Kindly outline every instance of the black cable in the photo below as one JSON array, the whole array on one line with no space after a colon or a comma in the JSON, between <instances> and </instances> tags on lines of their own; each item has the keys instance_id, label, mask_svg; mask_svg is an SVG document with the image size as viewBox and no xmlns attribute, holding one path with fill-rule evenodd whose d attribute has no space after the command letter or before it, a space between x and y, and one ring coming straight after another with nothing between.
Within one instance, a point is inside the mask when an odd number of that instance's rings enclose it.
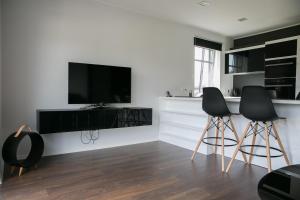
<instances>
[{"instance_id":1,"label":"black cable","mask_svg":"<svg viewBox=\"0 0 300 200\"><path fill-rule=\"evenodd\" d=\"M88 132L81 131L81 135L80 137L82 144L90 144L92 141L93 145L97 139L98 140L100 137L100 130L97 130L96 135L95 132L93 130L89 130ZM85 140L84 138L85 135ZM85 141L86 140L88 141Z\"/></svg>"}]
</instances>

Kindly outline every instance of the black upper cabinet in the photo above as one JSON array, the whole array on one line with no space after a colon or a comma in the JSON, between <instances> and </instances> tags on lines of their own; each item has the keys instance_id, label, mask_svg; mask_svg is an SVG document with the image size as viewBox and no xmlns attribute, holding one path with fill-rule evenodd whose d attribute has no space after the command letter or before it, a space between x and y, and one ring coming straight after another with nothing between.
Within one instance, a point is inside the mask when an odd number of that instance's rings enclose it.
<instances>
[{"instance_id":1,"label":"black upper cabinet","mask_svg":"<svg viewBox=\"0 0 300 200\"><path fill-rule=\"evenodd\" d=\"M268 32L263 33L246 37L235 39L234 40L234 49L249 47L258 45L262 45L269 41L278 40L280 39L292 37L300 35L300 24L293 26Z\"/></svg>"},{"instance_id":2,"label":"black upper cabinet","mask_svg":"<svg viewBox=\"0 0 300 200\"><path fill-rule=\"evenodd\" d=\"M263 71L264 69L264 65L265 53L264 48L259 48L261 49L255 49L248 51L248 62L249 72L259 71Z\"/></svg>"},{"instance_id":3,"label":"black upper cabinet","mask_svg":"<svg viewBox=\"0 0 300 200\"><path fill-rule=\"evenodd\" d=\"M225 56L225 72L226 74L235 73L242 73L249 72L264 71L264 63L265 55L264 48L257 48L259 49L254 49L242 51L235 52L231 53L227 53Z\"/></svg>"},{"instance_id":4,"label":"black upper cabinet","mask_svg":"<svg viewBox=\"0 0 300 200\"><path fill-rule=\"evenodd\" d=\"M287 41L278 43L267 44L266 46L266 50L265 55L266 59L271 58L283 57L288 56L293 56L297 55L297 40L289 40L291 41Z\"/></svg>"}]
</instances>

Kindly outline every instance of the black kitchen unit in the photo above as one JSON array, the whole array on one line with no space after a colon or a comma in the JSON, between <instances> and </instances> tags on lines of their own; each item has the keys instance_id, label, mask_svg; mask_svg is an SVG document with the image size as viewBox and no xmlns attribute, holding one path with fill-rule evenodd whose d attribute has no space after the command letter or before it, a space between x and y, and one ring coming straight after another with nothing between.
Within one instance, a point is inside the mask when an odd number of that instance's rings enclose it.
<instances>
[{"instance_id":1,"label":"black kitchen unit","mask_svg":"<svg viewBox=\"0 0 300 200\"><path fill-rule=\"evenodd\" d=\"M247 36L245 37L241 37L234 39L234 49L249 47L260 45L264 45L266 42L271 41L277 40L285 38L289 38L293 37L298 36L300 35L300 24L298 24L293 26L292 26L274 30L273 31L265 32L254 35Z\"/></svg>"},{"instance_id":2,"label":"black kitchen unit","mask_svg":"<svg viewBox=\"0 0 300 200\"><path fill-rule=\"evenodd\" d=\"M296 56L297 54L297 40L295 39L293 40L286 41L275 43L267 43L266 46L265 57L266 59L283 57L290 56Z\"/></svg>"},{"instance_id":3,"label":"black kitchen unit","mask_svg":"<svg viewBox=\"0 0 300 200\"><path fill-rule=\"evenodd\" d=\"M264 68L264 64L265 54L264 47L260 47L262 48L257 48L253 49L238 51L229 51L229 52L225 54L225 73L228 74L232 74L258 72L263 72Z\"/></svg>"},{"instance_id":4,"label":"black kitchen unit","mask_svg":"<svg viewBox=\"0 0 300 200\"><path fill-rule=\"evenodd\" d=\"M234 39L234 49L225 52L225 73L234 75L233 80L233 91L240 90L247 85L260 85L265 86L266 90L268 90L272 98L277 99L289 99L294 100L300 93L300 73L299 69L300 61L299 57L300 55L300 50L299 46L300 42L300 25L297 25L285 28L250 36Z\"/></svg>"},{"instance_id":5,"label":"black kitchen unit","mask_svg":"<svg viewBox=\"0 0 300 200\"><path fill-rule=\"evenodd\" d=\"M233 81L233 90L241 90L243 86L250 85L264 85L274 99L294 99L300 92L300 50L299 46L300 42L300 24L296 25L248 36L236 38L233 42L233 49L229 51L225 52L225 74L234 74ZM249 55L250 50L251 52L259 51L260 53ZM253 59L254 64L250 64Z\"/></svg>"},{"instance_id":6,"label":"black kitchen unit","mask_svg":"<svg viewBox=\"0 0 300 200\"><path fill-rule=\"evenodd\" d=\"M296 58L297 54L297 40L291 40L273 43L266 43L265 54L265 87L270 93L273 98L280 99L295 99L296 87L297 62Z\"/></svg>"}]
</instances>

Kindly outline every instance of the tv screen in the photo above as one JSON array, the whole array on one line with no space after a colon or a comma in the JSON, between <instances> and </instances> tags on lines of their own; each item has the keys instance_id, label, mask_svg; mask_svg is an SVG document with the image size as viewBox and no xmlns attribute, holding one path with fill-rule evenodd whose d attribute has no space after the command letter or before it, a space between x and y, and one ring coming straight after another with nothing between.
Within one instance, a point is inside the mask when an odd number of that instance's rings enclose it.
<instances>
[{"instance_id":1,"label":"tv screen","mask_svg":"<svg viewBox=\"0 0 300 200\"><path fill-rule=\"evenodd\" d=\"M77 63L69 62L69 71L68 94L68 104L87 104L110 103L131 103L131 68L125 67L121 67L102 65L87 64L81 63Z\"/></svg>"}]
</instances>

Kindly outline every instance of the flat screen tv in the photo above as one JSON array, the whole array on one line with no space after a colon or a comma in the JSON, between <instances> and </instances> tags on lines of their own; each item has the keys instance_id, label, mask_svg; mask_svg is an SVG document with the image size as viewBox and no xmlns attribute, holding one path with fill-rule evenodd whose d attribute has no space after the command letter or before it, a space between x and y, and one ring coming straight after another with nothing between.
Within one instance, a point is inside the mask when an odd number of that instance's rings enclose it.
<instances>
[{"instance_id":1,"label":"flat screen tv","mask_svg":"<svg viewBox=\"0 0 300 200\"><path fill-rule=\"evenodd\" d=\"M112 103L131 103L131 68L125 67L120 67L103 65L99 65L69 62L68 91L68 104L89 104Z\"/></svg>"}]
</instances>

